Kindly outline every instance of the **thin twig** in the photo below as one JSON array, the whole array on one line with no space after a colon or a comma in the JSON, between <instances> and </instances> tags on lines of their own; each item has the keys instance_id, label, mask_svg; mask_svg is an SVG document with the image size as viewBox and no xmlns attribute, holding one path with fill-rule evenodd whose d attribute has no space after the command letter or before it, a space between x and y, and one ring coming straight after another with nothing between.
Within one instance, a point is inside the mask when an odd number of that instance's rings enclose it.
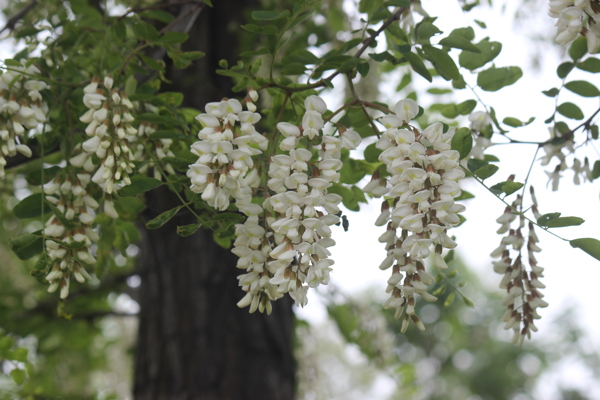
<instances>
[{"instance_id":1,"label":"thin twig","mask_svg":"<svg viewBox=\"0 0 600 400\"><path fill-rule=\"evenodd\" d=\"M137 7L131 8L121 16L117 18L117 22L125 18L132 13L137 13L150 10L155 10L172 6L184 5L189 4L200 4L198 5L205 4L198 0L181 0L183 1L178 1L150 6L142 7Z\"/></svg>"},{"instance_id":2,"label":"thin twig","mask_svg":"<svg viewBox=\"0 0 600 400\"><path fill-rule=\"evenodd\" d=\"M354 54L353 58L359 58L381 33L395 21L399 20L402 13L410 7L400 7L384 22L380 28L363 41L359 50ZM274 87L291 92L298 92L317 88L325 86L325 82L330 81L342 72L337 70L329 75L329 76L311 84L306 85L299 87L291 87L283 85L280 85L273 81L266 85L258 89L259 90L269 87Z\"/></svg>"},{"instance_id":3,"label":"thin twig","mask_svg":"<svg viewBox=\"0 0 600 400\"><path fill-rule=\"evenodd\" d=\"M15 15L9 19L4 27L0 30L0 34L6 30L8 29L12 30L15 26L18 21L25 17L26 14L37 5L38 1L37 0L33 0L29 3Z\"/></svg>"}]
</instances>

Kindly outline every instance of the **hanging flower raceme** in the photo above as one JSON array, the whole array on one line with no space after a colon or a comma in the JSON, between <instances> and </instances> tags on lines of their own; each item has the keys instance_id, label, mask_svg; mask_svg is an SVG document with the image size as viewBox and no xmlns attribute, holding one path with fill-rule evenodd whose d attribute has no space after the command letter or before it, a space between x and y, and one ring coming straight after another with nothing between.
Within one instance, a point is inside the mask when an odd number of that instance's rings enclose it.
<instances>
[{"instance_id":1,"label":"hanging flower raceme","mask_svg":"<svg viewBox=\"0 0 600 400\"><path fill-rule=\"evenodd\" d=\"M139 125L137 135L128 135L127 138L131 144L133 151L133 156L136 161L144 163L139 167L138 172L142 174L151 173L154 178L159 180L163 179L160 169L171 175L175 174L173 167L167 162L160 162L166 157L175 157L175 154L170 149L173 143L172 139L166 138L147 140L157 129L156 124L144 121L141 121ZM137 111L141 113L146 113L159 114L158 108L150 104L134 102ZM143 145L140 140L144 140ZM156 161L159 164L157 168Z\"/></svg>"},{"instance_id":2,"label":"hanging flower raceme","mask_svg":"<svg viewBox=\"0 0 600 400\"><path fill-rule=\"evenodd\" d=\"M76 174L71 171L58 176L45 186L44 191L47 201L55 205L60 214L52 216L47 222L44 230L46 251L51 261L51 267L46 279L50 284L47 292L55 292L60 286L60 297L64 299L68 296L70 277L74 276L77 281L81 283L90 278L85 267L93 265L96 261L90 250L91 245L99 239L97 233L93 230L94 216L90 211L98 208L99 204L91 195L87 188L92 176L84 171Z\"/></svg>"},{"instance_id":3,"label":"hanging flower raceme","mask_svg":"<svg viewBox=\"0 0 600 400\"><path fill-rule=\"evenodd\" d=\"M206 113L196 117L203 127L197 136L200 140L192 145L192 153L199 157L195 164L190 165L187 175L192 181L191 191L202 194L202 199L212 207L220 211L226 210L229 206L231 197L241 202L249 202L253 196L251 188L256 186L259 181L259 177L252 158L267 148L268 142L266 138L255 130L255 125L261 118L260 114L249 111L242 111L242 105L238 100L229 99L218 102L206 104Z\"/></svg>"},{"instance_id":4,"label":"hanging flower raceme","mask_svg":"<svg viewBox=\"0 0 600 400\"><path fill-rule=\"evenodd\" d=\"M533 223L529 222L527 236L523 235L526 222L522 211L522 197L517 194L517 199L513 202L511 207L506 207L504 213L496 221L502 225L496 233L506 235L502 238L500 246L491 253L491 257L500 259L493 262L494 271L503 275L500 285L501 289L506 289L507 293L501 302L508 308L501 320L505 322L504 329L513 329L513 337L512 342L522 345L525 337L531 338L531 331L538 331L533 320L541 318L537 312L537 308L545 307L549 304L543 300L544 295L538 290L545 288L544 284L538 280L543 277L544 269L537 264L535 253L540 252L539 241L535 232ZM538 210L538 206L533 187L530 190L533 204L532 211L536 219L541 216ZM518 220L518 225L515 230L512 225Z\"/></svg>"},{"instance_id":5,"label":"hanging flower raceme","mask_svg":"<svg viewBox=\"0 0 600 400\"><path fill-rule=\"evenodd\" d=\"M378 159L385 164L389 178L381 178L377 172L363 190L377 197L387 195L387 199L383 201L381 213L376 222L376 226L387 226L386 231L378 240L386 245L387 256L380 265L381 270L393 269L386 291L390 296L383 307L396 310L396 318L403 317L402 332L406 330L411 320L423 331L424 325L415 313L415 303L419 295L429 302L437 299L427 292L427 285L434 283L434 277L425 270L425 259L433 253L435 265L439 268L447 268L442 256L443 248L452 249L457 245L447 234L448 229L461 223L458 214L466 209L463 205L455 204L454 199L462 194L457 181L464 177L464 173L459 167L459 153L449 147L454 132L444 133L442 123L434 123L421 132L408 122L418 114L418 105L409 99L396 103L395 113L382 117L381 121L387 129L375 146L383 151Z\"/></svg>"},{"instance_id":6,"label":"hanging flower raceme","mask_svg":"<svg viewBox=\"0 0 600 400\"><path fill-rule=\"evenodd\" d=\"M565 45L577 38L581 34L587 38L588 53L594 54L600 47L600 4L595 0L550 0L550 6L549 15L554 18L558 19L556 25L558 32L555 41L561 45Z\"/></svg>"},{"instance_id":7,"label":"hanging flower raceme","mask_svg":"<svg viewBox=\"0 0 600 400\"><path fill-rule=\"evenodd\" d=\"M189 168L188 175L192 182L191 188L214 208L224 211L229 205L229 198L233 196L237 209L248 217L244 223L236 225L233 253L239 256L237 267L247 271L238 277L239 284L246 293L237 306L244 307L249 306L249 311L272 312L272 302L288 292L298 306L305 306L308 288L328 283L332 263L328 248L336 244L331 237L330 226L338 223L340 196L326 191L331 184L339 180L340 160L342 146L353 150L360 142L360 137L355 131L342 129L338 138L323 132L323 115L327 109L325 102L317 96L309 96L305 101L305 112L300 126L285 122L278 123L277 129L283 137L279 146L283 153L271 156L268 165L268 182L263 191L265 198L262 205L252 203L253 189L260 185L260 176L251 157L268 148L268 140L256 131L254 125L260 120L260 114L243 110L237 99L207 104L206 113L197 117L203 127L199 135L200 141L191 146L199 160ZM245 102L249 107L258 99L251 91Z\"/></svg>"},{"instance_id":8,"label":"hanging flower raceme","mask_svg":"<svg viewBox=\"0 0 600 400\"><path fill-rule=\"evenodd\" d=\"M110 75L105 77L102 83L96 77L84 89L83 101L89 110L80 117L80 121L88 124L84 132L91 138L82 143L82 149L87 153L89 158L94 154L98 157L100 163L92 177L92 181L100 186L104 192L110 195L123 186L131 184L130 175L135 167L133 153L127 135L137 135L138 130L130 125L135 120L130 111L135 108L124 91L120 92L113 88L113 80Z\"/></svg>"},{"instance_id":9,"label":"hanging flower raceme","mask_svg":"<svg viewBox=\"0 0 600 400\"><path fill-rule=\"evenodd\" d=\"M242 257L237 267L246 268L247 273L240 276L240 284L247 294L238 305L242 307L250 304L250 312L257 308L253 304L273 300L288 292L298 306L306 305L308 288L328 283L332 261L328 248L336 243L331 237L330 225L339 223L339 211L340 196L326 191L330 184L339 180L341 147L346 143L348 147L355 148L360 142L360 138L354 130L341 133L342 138L324 134L322 130L324 123L322 115L328 110L325 102L317 96L309 96L305 101L305 113L300 127L286 122L279 123L277 129L284 137L279 146L284 153L272 156L268 174L268 188L275 193L264 201L264 216L262 220L250 217L245 225L237 225L240 232L233 251ZM260 248L260 252L245 238L252 232L262 237L254 241ZM245 255L253 251L255 255L249 265ZM315 161L311 148L317 149L317 158ZM259 227L257 221L263 222Z\"/></svg>"},{"instance_id":10,"label":"hanging flower raceme","mask_svg":"<svg viewBox=\"0 0 600 400\"><path fill-rule=\"evenodd\" d=\"M11 66L5 71L0 71L0 180L5 176L4 168L7 163L6 158L14 156L18 152L30 158L32 154L31 149L23 143L26 134L29 130L34 129L46 121L48 110L47 104L42 100L41 91L48 88L45 82L33 79L30 76L40 74L40 70L32 64L23 60L20 66Z\"/></svg>"},{"instance_id":11,"label":"hanging flower raceme","mask_svg":"<svg viewBox=\"0 0 600 400\"><path fill-rule=\"evenodd\" d=\"M560 180L563 176L562 172L571 169L573 172L573 180L574 184L578 185L583 181L593 181L593 175L587 157L584 159L583 163L578 159L574 157L571 165L569 167L568 157L575 154L575 149L572 134L564 138L555 128L550 128L552 138L554 139L545 143L542 148L546 154L539 159L542 166L548 166L555 158L558 162L549 170L544 171L548 177L548 184L554 192L559 189Z\"/></svg>"}]
</instances>

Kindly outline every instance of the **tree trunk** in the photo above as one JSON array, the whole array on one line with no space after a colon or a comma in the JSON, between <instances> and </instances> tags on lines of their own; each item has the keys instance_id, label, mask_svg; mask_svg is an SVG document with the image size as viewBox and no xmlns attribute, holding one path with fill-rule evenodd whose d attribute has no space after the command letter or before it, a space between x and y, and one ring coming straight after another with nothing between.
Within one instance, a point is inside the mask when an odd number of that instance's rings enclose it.
<instances>
[{"instance_id":1,"label":"tree trunk","mask_svg":"<svg viewBox=\"0 0 600 400\"><path fill-rule=\"evenodd\" d=\"M239 309L236 304L243 296L235 278L241 271L235 268L237 257L214 243L211 232L202 230L187 238L176 236L176 226L195 222L183 216L173 219L159 230L143 231L139 264L139 274L142 279L139 300L141 309L137 349L134 393L136 400L191 400L294 399L295 367L292 351L293 322L292 303L288 297L275 302L272 315L249 314L247 309ZM202 50L208 55L184 71L171 71L172 86L163 89L184 92L187 106L203 110L206 101L217 101L229 94L231 82L213 74L219 59L225 58L234 63L238 31L243 8L252 2L241 0L214 1L215 9L205 8L189 33L192 41L186 50ZM167 190L157 190L147 197L148 208L146 217L150 218L179 204L177 198Z\"/></svg>"}]
</instances>

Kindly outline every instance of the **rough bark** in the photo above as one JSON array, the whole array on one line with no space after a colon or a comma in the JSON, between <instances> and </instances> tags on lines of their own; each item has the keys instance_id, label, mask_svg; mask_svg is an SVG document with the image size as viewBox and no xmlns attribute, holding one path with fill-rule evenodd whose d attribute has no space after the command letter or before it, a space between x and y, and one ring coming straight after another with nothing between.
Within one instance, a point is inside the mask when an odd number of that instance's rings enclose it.
<instances>
[{"instance_id":1,"label":"rough bark","mask_svg":"<svg viewBox=\"0 0 600 400\"><path fill-rule=\"evenodd\" d=\"M137 349L134 393L136 400L196 400L294 399L295 369L292 352L293 318L290 299L286 298L275 302L272 315L251 314L235 306L243 294L237 284L236 276L242 271L235 268L236 256L213 243L211 232L200 230L193 236L182 238L176 235L176 226L195 222L183 214L159 229L143 233L139 271L142 281L139 300L141 308ZM205 8L190 32L192 42L187 50L202 50L208 55L185 71L171 73L172 85L164 89L184 92L187 106L202 110L206 101L216 101L228 94L232 82L211 73L217 68L218 60L224 58L234 62L238 31L230 27L240 26L243 7L251 3L243 0L214 1L215 9ZM147 199L148 204L147 219L180 204L168 190L152 192Z\"/></svg>"}]
</instances>

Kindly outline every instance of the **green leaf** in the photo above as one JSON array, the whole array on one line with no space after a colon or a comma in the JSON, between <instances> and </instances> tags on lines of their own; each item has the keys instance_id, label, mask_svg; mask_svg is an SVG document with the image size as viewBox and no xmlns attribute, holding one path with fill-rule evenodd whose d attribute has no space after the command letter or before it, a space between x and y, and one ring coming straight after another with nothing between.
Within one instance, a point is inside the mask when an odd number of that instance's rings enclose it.
<instances>
[{"instance_id":1,"label":"green leaf","mask_svg":"<svg viewBox=\"0 0 600 400\"><path fill-rule=\"evenodd\" d=\"M142 193L149 191L163 184L160 180L154 179L155 178L142 177L138 175L132 178L131 186L130 184L122 188L117 193L122 196L135 196Z\"/></svg>"},{"instance_id":2,"label":"green leaf","mask_svg":"<svg viewBox=\"0 0 600 400\"><path fill-rule=\"evenodd\" d=\"M523 124L519 119L511 117L507 117L503 119L503 123L509 126L514 127L521 127Z\"/></svg>"},{"instance_id":3,"label":"green leaf","mask_svg":"<svg viewBox=\"0 0 600 400\"><path fill-rule=\"evenodd\" d=\"M593 73L599 73L600 71L600 59L598 59L593 57L589 57L584 60L584 61L577 64L577 68L578 68L585 71Z\"/></svg>"},{"instance_id":4,"label":"green leaf","mask_svg":"<svg viewBox=\"0 0 600 400\"><path fill-rule=\"evenodd\" d=\"M183 206L178 206L162 213L147 223L146 226L149 229L156 229L161 227L176 215Z\"/></svg>"},{"instance_id":5,"label":"green leaf","mask_svg":"<svg viewBox=\"0 0 600 400\"><path fill-rule=\"evenodd\" d=\"M428 93L435 95L441 95L448 94L454 92L450 89L434 88L430 88L428 89L427 90L427 94Z\"/></svg>"},{"instance_id":6,"label":"green leaf","mask_svg":"<svg viewBox=\"0 0 600 400\"><path fill-rule=\"evenodd\" d=\"M354 185L350 187L352 188L351 189L354 194L355 198L357 202L368 203L368 201L363 190L360 188Z\"/></svg>"},{"instance_id":7,"label":"green leaf","mask_svg":"<svg viewBox=\"0 0 600 400\"><path fill-rule=\"evenodd\" d=\"M189 236L193 234L200 228L202 224L200 223L196 223L198 224L192 224L188 225L180 226L177 227L177 234L180 236L185 237Z\"/></svg>"},{"instance_id":8,"label":"green leaf","mask_svg":"<svg viewBox=\"0 0 600 400\"><path fill-rule=\"evenodd\" d=\"M120 218L126 220L136 220L140 212L142 212L146 207L142 200L136 197L122 197L118 196L114 198L115 209L118 213Z\"/></svg>"},{"instance_id":9,"label":"green leaf","mask_svg":"<svg viewBox=\"0 0 600 400\"><path fill-rule=\"evenodd\" d=\"M479 169L485 166L489 165L489 162L487 161L474 158L470 159L469 159L467 163L467 167L469 171L474 172Z\"/></svg>"},{"instance_id":10,"label":"green leaf","mask_svg":"<svg viewBox=\"0 0 600 400\"><path fill-rule=\"evenodd\" d=\"M159 130L152 132L148 137L151 139L173 139L184 140L189 139L189 137L180 132L168 130Z\"/></svg>"},{"instance_id":11,"label":"green leaf","mask_svg":"<svg viewBox=\"0 0 600 400\"><path fill-rule=\"evenodd\" d=\"M502 189L504 193L508 196L508 195L512 194L520 189L525 185L522 183L511 181L507 181L502 185Z\"/></svg>"},{"instance_id":12,"label":"green leaf","mask_svg":"<svg viewBox=\"0 0 600 400\"><path fill-rule=\"evenodd\" d=\"M356 58L352 58L342 63L338 69L339 72L344 74L349 72L357 66L361 61L360 59Z\"/></svg>"},{"instance_id":13,"label":"green leaf","mask_svg":"<svg viewBox=\"0 0 600 400\"><path fill-rule=\"evenodd\" d=\"M304 64L296 62L291 62L293 63L286 64L279 72L283 75L301 75L305 73L306 72L306 68Z\"/></svg>"},{"instance_id":14,"label":"green leaf","mask_svg":"<svg viewBox=\"0 0 600 400\"><path fill-rule=\"evenodd\" d=\"M578 120L582 120L584 117L583 113L580 108L576 105L570 102L566 102L559 105L557 109L558 113L568 118Z\"/></svg>"},{"instance_id":15,"label":"green leaf","mask_svg":"<svg viewBox=\"0 0 600 400\"><path fill-rule=\"evenodd\" d=\"M447 52L436 48L429 45L423 45L423 50L425 54L427 59L432 62L436 70L444 79L449 81L462 78L459 71L454 61Z\"/></svg>"},{"instance_id":16,"label":"green leaf","mask_svg":"<svg viewBox=\"0 0 600 400\"><path fill-rule=\"evenodd\" d=\"M555 96L559 93L559 89L555 88L553 88L546 91L542 91L543 94L549 97L557 97Z\"/></svg>"},{"instance_id":17,"label":"green leaf","mask_svg":"<svg viewBox=\"0 0 600 400\"><path fill-rule=\"evenodd\" d=\"M240 54L241 57L252 57L261 55L268 54L270 53L269 49L268 49L264 47L262 48L260 48L257 50L246 51L241 53ZM220 60L223 61L225 60Z\"/></svg>"},{"instance_id":18,"label":"green leaf","mask_svg":"<svg viewBox=\"0 0 600 400\"><path fill-rule=\"evenodd\" d=\"M597 239L591 238L580 238L569 241L570 245L574 248L579 248L593 257L598 260L600 260L600 243Z\"/></svg>"},{"instance_id":19,"label":"green leaf","mask_svg":"<svg viewBox=\"0 0 600 400\"><path fill-rule=\"evenodd\" d=\"M461 115L467 115L471 113L476 106L478 101L474 100L467 100L463 102L458 104L457 107L458 113Z\"/></svg>"},{"instance_id":20,"label":"green leaf","mask_svg":"<svg viewBox=\"0 0 600 400\"><path fill-rule=\"evenodd\" d=\"M459 28L453 29L449 36L453 36L462 37L470 41L474 40L475 38L475 32L472 27L468 26L470 27Z\"/></svg>"},{"instance_id":21,"label":"green leaf","mask_svg":"<svg viewBox=\"0 0 600 400\"><path fill-rule=\"evenodd\" d=\"M186 123L176 119L155 114L150 113L140 114L140 115L136 116L136 120L141 121L159 124L174 125L183 125Z\"/></svg>"},{"instance_id":22,"label":"green leaf","mask_svg":"<svg viewBox=\"0 0 600 400\"><path fill-rule=\"evenodd\" d=\"M499 42L489 42L489 38L486 38L474 45L480 50L480 53L475 53L471 51L462 51L459 57L459 64L463 67L472 71L483 66L496 58L501 51L503 45Z\"/></svg>"},{"instance_id":23,"label":"green leaf","mask_svg":"<svg viewBox=\"0 0 600 400\"><path fill-rule=\"evenodd\" d=\"M584 36L579 36L571 45L569 52L570 57L574 60L578 60L579 59L585 55L587 51L587 40Z\"/></svg>"},{"instance_id":24,"label":"green leaf","mask_svg":"<svg viewBox=\"0 0 600 400\"><path fill-rule=\"evenodd\" d=\"M156 41L159 37L159 34L155 27L143 21L139 21L132 25L133 31L136 37L140 40Z\"/></svg>"},{"instance_id":25,"label":"green leaf","mask_svg":"<svg viewBox=\"0 0 600 400\"><path fill-rule=\"evenodd\" d=\"M355 184L359 182L366 174L370 174L374 172L372 166L368 162L361 160L355 160L349 157L343 164L343 166L340 171L340 182L348 184Z\"/></svg>"},{"instance_id":26,"label":"green leaf","mask_svg":"<svg viewBox=\"0 0 600 400\"><path fill-rule=\"evenodd\" d=\"M484 180L492 176L497 172L499 168L495 165L491 164L488 165L478 169L473 173L482 180Z\"/></svg>"},{"instance_id":27,"label":"green leaf","mask_svg":"<svg viewBox=\"0 0 600 400\"><path fill-rule=\"evenodd\" d=\"M360 75L364 77L368 75L370 68L370 64L367 62L360 62L356 67L357 70Z\"/></svg>"},{"instance_id":28,"label":"green leaf","mask_svg":"<svg viewBox=\"0 0 600 400\"><path fill-rule=\"evenodd\" d=\"M537 224L541 226L547 226L549 221L550 221L559 217L560 217L561 213L557 212L555 213L548 213L541 216L537 219Z\"/></svg>"},{"instance_id":29,"label":"green leaf","mask_svg":"<svg viewBox=\"0 0 600 400\"><path fill-rule=\"evenodd\" d=\"M171 23L175 18L172 14L162 10L150 10L144 12L140 14L142 17L147 18L154 19L167 24ZM121 35L122 38L126 35Z\"/></svg>"},{"instance_id":30,"label":"green leaf","mask_svg":"<svg viewBox=\"0 0 600 400\"><path fill-rule=\"evenodd\" d=\"M374 61L379 62L388 61L392 63L396 63L396 59L389 52L385 51L381 53L369 53L369 55Z\"/></svg>"},{"instance_id":31,"label":"green leaf","mask_svg":"<svg viewBox=\"0 0 600 400\"><path fill-rule=\"evenodd\" d=\"M557 67L557 71L556 72L558 77L562 79L566 77L572 70L574 68L574 64L571 62L564 62Z\"/></svg>"},{"instance_id":32,"label":"green leaf","mask_svg":"<svg viewBox=\"0 0 600 400\"><path fill-rule=\"evenodd\" d=\"M4 62L5 65L11 67L22 67L21 63L19 61L12 59L5 59Z\"/></svg>"},{"instance_id":33,"label":"green leaf","mask_svg":"<svg viewBox=\"0 0 600 400\"><path fill-rule=\"evenodd\" d=\"M188 34L181 32L175 32L169 31L171 32L167 32L161 37L160 37L159 41L165 44L173 45L182 43L188 40L189 36Z\"/></svg>"},{"instance_id":34,"label":"green leaf","mask_svg":"<svg viewBox=\"0 0 600 400\"><path fill-rule=\"evenodd\" d=\"M198 51L188 51L186 52L182 52L180 55L181 57L186 59L187 60L193 60L204 57L206 55L204 52Z\"/></svg>"},{"instance_id":35,"label":"green leaf","mask_svg":"<svg viewBox=\"0 0 600 400\"><path fill-rule=\"evenodd\" d=\"M182 171L186 171L189 169L189 165L194 163L194 161L191 161L183 158L175 157L164 157L162 160L165 162L170 164L177 169Z\"/></svg>"},{"instance_id":36,"label":"green leaf","mask_svg":"<svg viewBox=\"0 0 600 400\"><path fill-rule=\"evenodd\" d=\"M467 51L475 53L481 53L481 50L476 46L468 39L464 37L456 35L451 35L439 41L439 44L453 48L461 49Z\"/></svg>"},{"instance_id":37,"label":"green leaf","mask_svg":"<svg viewBox=\"0 0 600 400\"><path fill-rule=\"evenodd\" d=\"M20 347L18 348L12 352L11 351L10 359L13 360L20 362L23 362L27 361L28 352L27 348Z\"/></svg>"},{"instance_id":38,"label":"green leaf","mask_svg":"<svg viewBox=\"0 0 600 400\"><path fill-rule=\"evenodd\" d=\"M479 73L477 79L477 83L483 90L492 92L513 84L521 78L522 72L520 68L515 66L505 67L500 68L492 67Z\"/></svg>"},{"instance_id":39,"label":"green leaf","mask_svg":"<svg viewBox=\"0 0 600 400\"><path fill-rule=\"evenodd\" d=\"M594 180L600 177L600 160L596 160L598 161L595 161L592 172L592 180Z\"/></svg>"},{"instance_id":40,"label":"green leaf","mask_svg":"<svg viewBox=\"0 0 600 400\"><path fill-rule=\"evenodd\" d=\"M367 162L375 163L379 161L379 156L382 152L383 151L376 148L376 143L372 143L366 147L364 153L364 157ZM599 164L600 166L600 161L597 161Z\"/></svg>"},{"instance_id":41,"label":"green leaf","mask_svg":"<svg viewBox=\"0 0 600 400\"><path fill-rule=\"evenodd\" d=\"M419 39L424 40L428 40L433 36L437 34L444 33L431 22L426 20L416 25L416 34Z\"/></svg>"},{"instance_id":42,"label":"green leaf","mask_svg":"<svg viewBox=\"0 0 600 400\"><path fill-rule=\"evenodd\" d=\"M42 193L36 193L29 196L18 203L13 209L13 213L18 219L36 218L42 215L42 205L44 202ZM50 208L44 207L46 212L48 212Z\"/></svg>"},{"instance_id":43,"label":"green leaf","mask_svg":"<svg viewBox=\"0 0 600 400\"><path fill-rule=\"evenodd\" d=\"M597 87L590 83L586 81L580 80L575 81L567 82L564 86L569 90L583 97L597 97L599 94Z\"/></svg>"},{"instance_id":44,"label":"green leaf","mask_svg":"<svg viewBox=\"0 0 600 400\"><path fill-rule=\"evenodd\" d=\"M10 374L11 377L16 384L20 386L21 385L25 382L27 376L25 370L16 368L11 371Z\"/></svg>"},{"instance_id":45,"label":"green leaf","mask_svg":"<svg viewBox=\"0 0 600 400\"><path fill-rule=\"evenodd\" d=\"M490 187L490 190L494 193L499 195L500 194L505 193L507 196L517 191L525 185L519 182L507 181L503 181L505 182L500 182Z\"/></svg>"},{"instance_id":46,"label":"green leaf","mask_svg":"<svg viewBox=\"0 0 600 400\"><path fill-rule=\"evenodd\" d=\"M291 54L287 57L290 61L300 63L304 65L310 64L312 65L318 63L320 59L311 52L306 49L302 49L297 51L296 51Z\"/></svg>"},{"instance_id":47,"label":"green leaf","mask_svg":"<svg viewBox=\"0 0 600 400\"><path fill-rule=\"evenodd\" d=\"M472 110L476 107L477 103L475 100L467 100L457 105L453 104L450 104L442 108L440 111L443 116L450 119L454 119L459 115L466 115L470 114Z\"/></svg>"},{"instance_id":48,"label":"green leaf","mask_svg":"<svg viewBox=\"0 0 600 400\"><path fill-rule=\"evenodd\" d=\"M581 218L577 217L558 217L547 222L546 226L550 228L562 227L575 226L581 225L585 221Z\"/></svg>"},{"instance_id":49,"label":"green leaf","mask_svg":"<svg viewBox=\"0 0 600 400\"><path fill-rule=\"evenodd\" d=\"M280 14L278 12L270 10L257 10L259 11L254 11L251 13L251 17L255 20L260 21L265 21L274 20L278 19Z\"/></svg>"},{"instance_id":50,"label":"green leaf","mask_svg":"<svg viewBox=\"0 0 600 400\"><path fill-rule=\"evenodd\" d=\"M20 259L25 260L43 252L43 239L41 235L41 231L35 233L25 234L20 236L14 239L9 239L8 244L11 249Z\"/></svg>"},{"instance_id":51,"label":"green leaf","mask_svg":"<svg viewBox=\"0 0 600 400\"><path fill-rule=\"evenodd\" d=\"M273 25L269 25L267 26L261 27L254 24L248 24L244 25L241 25L241 28L250 32L259 34L276 35L277 35L279 31L277 27Z\"/></svg>"},{"instance_id":52,"label":"green leaf","mask_svg":"<svg viewBox=\"0 0 600 400\"><path fill-rule=\"evenodd\" d=\"M160 101L165 105L170 106L177 107L182 104L184 97L182 93L178 92L164 92L157 95L156 98Z\"/></svg>"},{"instance_id":53,"label":"green leaf","mask_svg":"<svg viewBox=\"0 0 600 400\"><path fill-rule=\"evenodd\" d=\"M527 122L523 122L516 118L512 117L507 117L503 119L503 123L509 126L517 128L520 127L526 126L533 122L535 119L535 117L531 117Z\"/></svg>"},{"instance_id":54,"label":"green leaf","mask_svg":"<svg viewBox=\"0 0 600 400\"><path fill-rule=\"evenodd\" d=\"M463 159L468 156L472 148L473 140L470 129L465 127L458 129L452 138L451 143L451 149L458 151L460 155L460 159Z\"/></svg>"},{"instance_id":55,"label":"green leaf","mask_svg":"<svg viewBox=\"0 0 600 400\"><path fill-rule=\"evenodd\" d=\"M16 40L24 37L36 35L37 33L41 32L41 30L33 27L24 27L26 28L19 29L14 36Z\"/></svg>"},{"instance_id":56,"label":"green leaf","mask_svg":"<svg viewBox=\"0 0 600 400\"><path fill-rule=\"evenodd\" d=\"M360 211L360 207L356 199L353 191L347 187L340 184L335 183L330 187L328 188L328 192L337 194L341 196L343 205L350 210L355 211Z\"/></svg>"},{"instance_id":57,"label":"green leaf","mask_svg":"<svg viewBox=\"0 0 600 400\"><path fill-rule=\"evenodd\" d=\"M432 77L430 73L427 69L420 56L414 53L405 53L404 56L408 61L413 71L414 71L430 82L432 82Z\"/></svg>"}]
</instances>

